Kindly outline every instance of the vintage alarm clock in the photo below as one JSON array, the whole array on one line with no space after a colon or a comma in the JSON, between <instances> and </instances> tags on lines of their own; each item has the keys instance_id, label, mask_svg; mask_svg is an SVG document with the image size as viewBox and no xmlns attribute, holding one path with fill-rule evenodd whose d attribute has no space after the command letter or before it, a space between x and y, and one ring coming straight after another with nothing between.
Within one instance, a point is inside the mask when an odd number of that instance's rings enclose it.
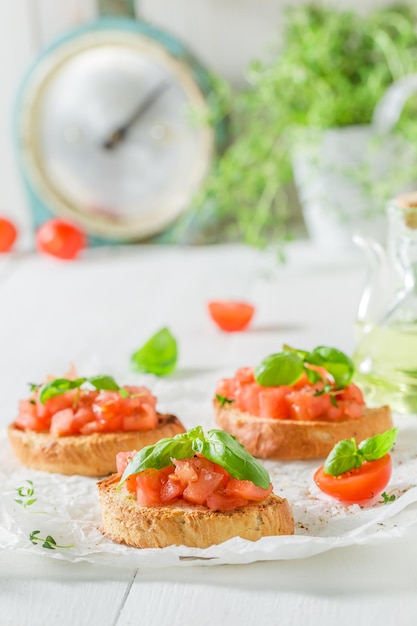
<instances>
[{"instance_id":1,"label":"vintage alarm clock","mask_svg":"<svg viewBox=\"0 0 417 626\"><path fill-rule=\"evenodd\" d=\"M35 227L52 216L60 216L77 222L93 240L135 241L153 237L173 224L189 205L208 173L215 155L219 130L202 121L208 114L208 96L210 92L210 75L175 38L142 21L123 17L101 19L75 29L49 47L36 61L25 78L17 101L15 126L20 168L33 212Z\"/></svg>"}]
</instances>

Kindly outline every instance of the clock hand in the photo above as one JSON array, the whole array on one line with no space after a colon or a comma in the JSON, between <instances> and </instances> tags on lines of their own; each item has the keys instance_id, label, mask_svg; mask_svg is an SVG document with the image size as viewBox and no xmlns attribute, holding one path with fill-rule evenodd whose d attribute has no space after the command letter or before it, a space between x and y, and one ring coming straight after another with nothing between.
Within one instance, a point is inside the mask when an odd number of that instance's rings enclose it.
<instances>
[{"instance_id":1,"label":"clock hand","mask_svg":"<svg viewBox=\"0 0 417 626\"><path fill-rule=\"evenodd\" d=\"M103 147L107 150L113 149L119 142L123 140L131 127L152 105L168 87L169 85L165 83L161 83L153 90L147 96L141 103L137 110L133 114L129 120L128 120L118 128L112 132L110 136L103 142Z\"/></svg>"}]
</instances>

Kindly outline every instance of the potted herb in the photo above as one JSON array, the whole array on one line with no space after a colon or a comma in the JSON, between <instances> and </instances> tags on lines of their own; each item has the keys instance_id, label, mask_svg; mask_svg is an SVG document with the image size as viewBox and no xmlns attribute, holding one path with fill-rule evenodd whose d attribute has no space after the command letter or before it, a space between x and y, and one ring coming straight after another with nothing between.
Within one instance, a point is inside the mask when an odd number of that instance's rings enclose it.
<instances>
[{"instance_id":1,"label":"potted herb","mask_svg":"<svg viewBox=\"0 0 417 626\"><path fill-rule=\"evenodd\" d=\"M355 205L366 214L383 211L385 199L405 182L417 177L417 158L412 142L406 141L413 132L415 116L410 103L389 139L384 137L382 147L375 138L371 122L375 107L392 84L402 77L417 71L417 36L414 10L404 4L377 10L364 17L352 12L309 4L288 10L283 49L269 62L253 62L248 69L249 88L229 98L230 145L218 161L214 171L196 202L210 224L220 225L222 237L260 246L287 239L291 231L292 219L289 199L293 179L299 185L310 177L317 188L309 194L311 199L329 214L338 212L338 220L349 220ZM338 179L342 172L354 185L350 196ZM331 194L320 197L325 179L333 174ZM299 187L299 196L308 211L309 192ZM398 167L392 168L392 154ZM336 156L343 156L339 166ZM218 228L212 237L219 237Z\"/></svg>"}]
</instances>

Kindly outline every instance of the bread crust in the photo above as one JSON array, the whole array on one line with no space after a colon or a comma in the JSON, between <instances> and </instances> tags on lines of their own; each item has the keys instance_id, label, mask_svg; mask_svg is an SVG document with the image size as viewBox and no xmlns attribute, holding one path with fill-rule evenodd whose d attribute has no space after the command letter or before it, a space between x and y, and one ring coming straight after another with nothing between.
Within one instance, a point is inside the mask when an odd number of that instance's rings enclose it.
<instances>
[{"instance_id":1,"label":"bread crust","mask_svg":"<svg viewBox=\"0 0 417 626\"><path fill-rule=\"evenodd\" d=\"M216 399L213 401L216 421L221 428L235 436L247 449L254 456L259 458L281 460L290 460L326 457L338 441L354 437L358 443L364 439L375 435L393 427L391 411L388 406L377 408L366 408L361 418L333 422L325 421L311 421L283 420L257 417L246 412L242 412L229 405L222 406Z\"/></svg>"},{"instance_id":2,"label":"bread crust","mask_svg":"<svg viewBox=\"0 0 417 626\"><path fill-rule=\"evenodd\" d=\"M186 432L184 427L175 415L158 413L158 426L154 429L139 431L124 431L57 437L48 433L41 433L17 428L14 423L8 426L8 436L14 452L21 463L32 469L71 475L75 474L96 477L104 476L116 471L116 454L121 451L139 450L145 446L153 444L163 437L170 438L179 433Z\"/></svg>"},{"instance_id":3,"label":"bread crust","mask_svg":"<svg viewBox=\"0 0 417 626\"><path fill-rule=\"evenodd\" d=\"M237 536L254 542L264 536L287 535L294 535L294 522L290 506L286 500L272 494L264 501L229 511L212 511L200 505L193 506L181 500L169 505L158 507L143 507L137 504L135 497L123 488L116 490L120 477L119 473L99 481L98 487L102 521L100 530L103 535L115 542L138 548L161 548L173 545L181 545L198 548L206 548Z\"/></svg>"}]
</instances>

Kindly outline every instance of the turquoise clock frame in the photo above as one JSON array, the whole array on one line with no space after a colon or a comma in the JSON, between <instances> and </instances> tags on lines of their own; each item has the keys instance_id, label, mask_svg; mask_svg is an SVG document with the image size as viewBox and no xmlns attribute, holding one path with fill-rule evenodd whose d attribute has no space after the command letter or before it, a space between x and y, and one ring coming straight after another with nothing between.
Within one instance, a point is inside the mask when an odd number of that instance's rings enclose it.
<instances>
[{"instance_id":1,"label":"turquoise clock frame","mask_svg":"<svg viewBox=\"0 0 417 626\"><path fill-rule=\"evenodd\" d=\"M103 17L94 21L73 29L53 42L39 55L26 74L19 89L16 102L14 120L14 137L17 156L18 166L32 215L34 228L39 227L43 222L56 216L53 210L41 196L35 188L31 180L23 157L24 149L24 143L21 126L21 117L33 73L62 46L75 39L87 33L106 30L116 30L139 34L161 45L173 58L186 64L203 95L207 100L213 91L213 84L211 75L185 46L174 37L146 22L128 17ZM227 127L226 120L221 120L213 126L215 146L215 153L220 153L225 145L227 134ZM181 234L176 234L175 224L159 235L155 236L151 240L166 242L173 242L179 237L184 237L184 229L180 228ZM89 235L89 241L90 245L121 243L120 240L115 240Z\"/></svg>"}]
</instances>

